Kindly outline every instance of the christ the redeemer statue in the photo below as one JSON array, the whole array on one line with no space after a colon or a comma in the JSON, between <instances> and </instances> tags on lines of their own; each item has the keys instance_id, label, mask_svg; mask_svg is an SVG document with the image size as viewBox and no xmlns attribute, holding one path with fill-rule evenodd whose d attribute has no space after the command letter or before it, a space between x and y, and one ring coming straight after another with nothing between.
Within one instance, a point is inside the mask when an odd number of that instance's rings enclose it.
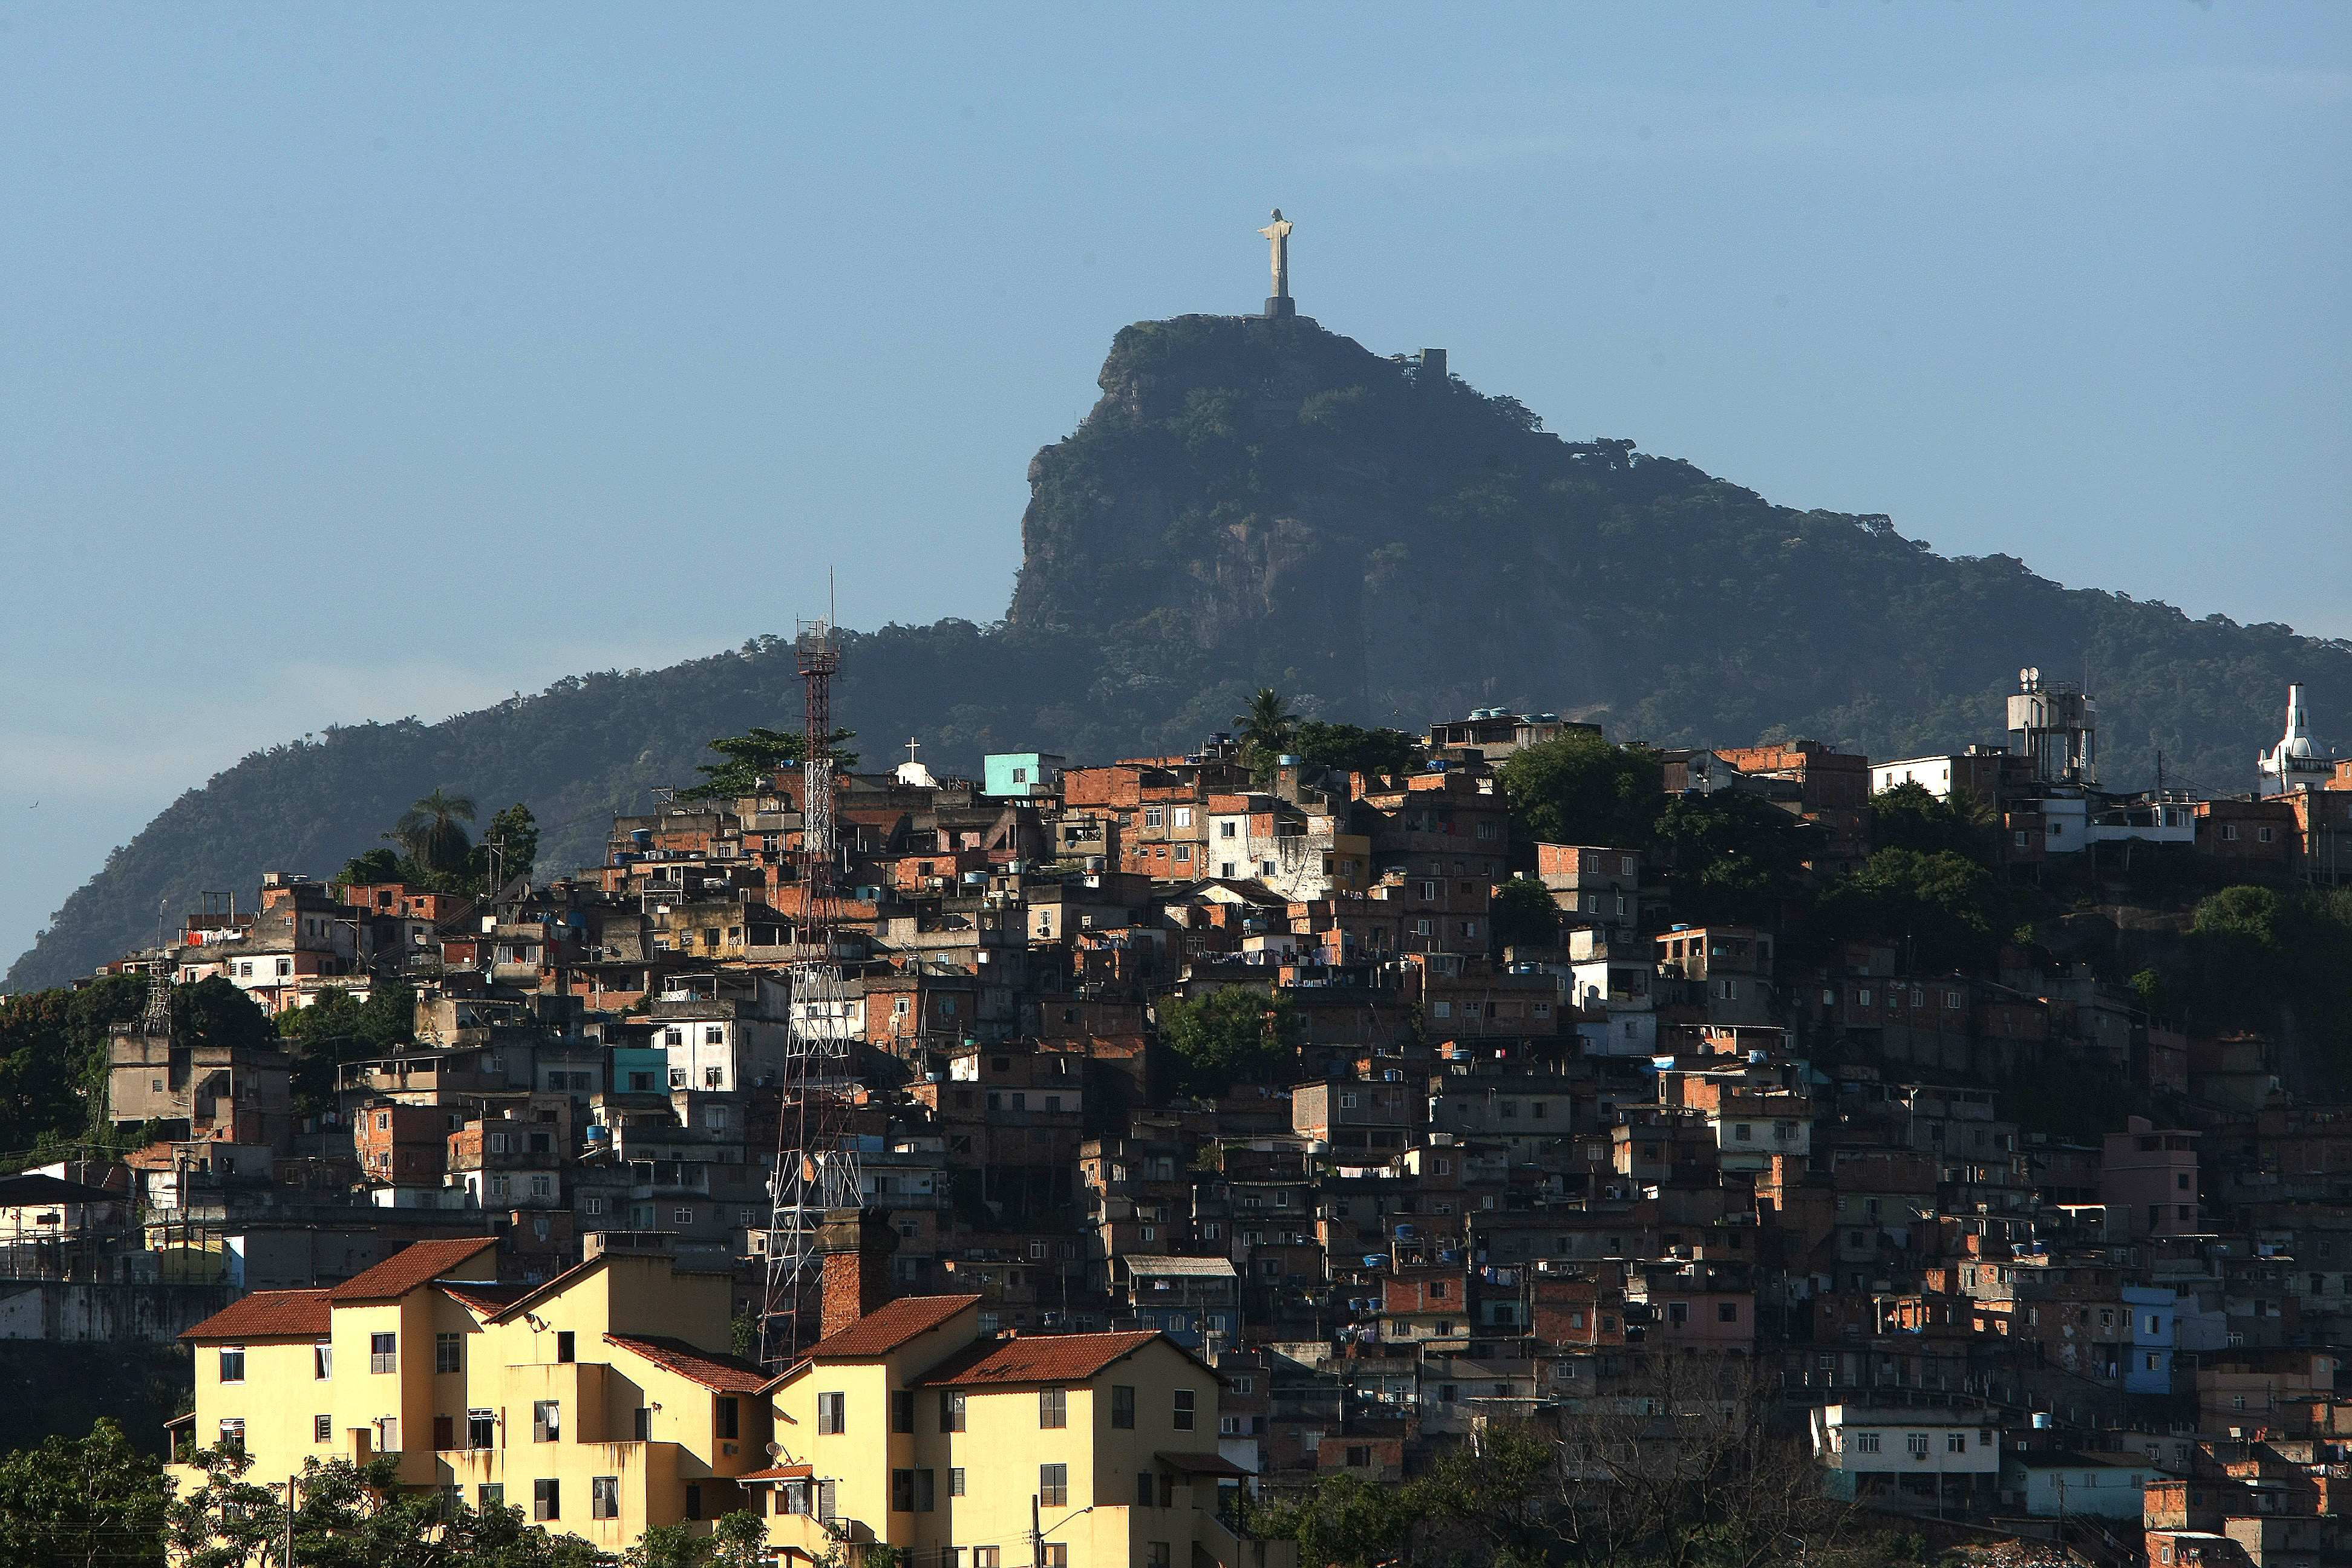
<instances>
[{"instance_id":1,"label":"christ the redeemer statue","mask_svg":"<svg viewBox=\"0 0 2352 1568\"><path fill-rule=\"evenodd\" d=\"M1288 284L1287 239L1295 225L1284 218L1279 208L1275 208L1270 225L1256 231L1269 241L1273 292L1266 301L1265 313L1269 319L1295 316L1295 305L1290 297Z\"/></svg>"}]
</instances>

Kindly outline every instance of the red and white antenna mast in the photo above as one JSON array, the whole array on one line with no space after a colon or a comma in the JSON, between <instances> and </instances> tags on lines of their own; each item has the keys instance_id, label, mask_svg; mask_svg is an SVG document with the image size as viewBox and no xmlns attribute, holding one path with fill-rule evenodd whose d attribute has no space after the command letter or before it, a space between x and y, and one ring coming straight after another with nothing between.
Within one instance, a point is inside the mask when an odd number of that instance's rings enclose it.
<instances>
[{"instance_id":1,"label":"red and white antenna mast","mask_svg":"<svg viewBox=\"0 0 2352 1568\"><path fill-rule=\"evenodd\" d=\"M862 1184L848 1115L857 1088L846 992L838 965L835 941L841 913L830 681L840 662L831 614L824 620L799 623L795 657L805 691L802 790L803 830L799 858L802 908L791 968L791 1024L782 1079L776 1163L771 1184L773 1207L769 1236L766 1298L761 1319L762 1360L773 1365L787 1362L801 1348L803 1304L818 1284L817 1237L827 1211L860 1205Z\"/></svg>"}]
</instances>

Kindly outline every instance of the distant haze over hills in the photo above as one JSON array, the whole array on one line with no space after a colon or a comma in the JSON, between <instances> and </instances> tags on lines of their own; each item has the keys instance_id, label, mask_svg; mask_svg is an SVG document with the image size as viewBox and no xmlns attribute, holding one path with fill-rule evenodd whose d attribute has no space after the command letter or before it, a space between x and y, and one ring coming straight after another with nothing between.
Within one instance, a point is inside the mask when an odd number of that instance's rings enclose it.
<instances>
[{"instance_id":1,"label":"distant haze over hills","mask_svg":"<svg viewBox=\"0 0 2352 1568\"><path fill-rule=\"evenodd\" d=\"M1194 316L1125 328L1102 368L1102 397L1075 432L1032 460L1021 572L1007 620L986 627L957 619L848 637L835 702L872 768L915 733L935 767L971 771L985 751L1040 747L1087 758L1189 748L1270 684L1312 716L1411 729L1489 703L1556 710L1604 722L1612 738L1702 745L1801 735L1888 758L2002 739L2002 700L2021 665L2086 682L2101 702L2102 780L2112 789L2147 784L2161 751L2168 781L2224 794L2250 787L2255 753L2277 737L2289 680L2305 681L2319 730L2334 734L2352 712L2352 646L2046 582L2013 557L1940 558L1876 517L1793 510L1624 440L1562 441L1524 407L1296 320ZM524 800L542 822L541 877L600 860L611 815L645 805L649 786L688 781L709 739L759 724L796 726L799 699L789 647L771 641L650 673L590 675L439 724L361 724L252 756L176 800L77 892L6 979L12 990L62 982L153 939L157 907L187 908L204 889L251 889L268 868L330 875L377 838L406 803L440 785L477 796L485 810Z\"/></svg>"}]
</instances>

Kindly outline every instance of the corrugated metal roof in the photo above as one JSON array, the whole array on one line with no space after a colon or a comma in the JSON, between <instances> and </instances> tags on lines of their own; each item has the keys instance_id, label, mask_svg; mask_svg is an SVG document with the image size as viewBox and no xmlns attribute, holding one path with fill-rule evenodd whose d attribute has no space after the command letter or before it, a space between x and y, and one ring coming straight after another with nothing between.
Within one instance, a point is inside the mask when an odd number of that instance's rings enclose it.
<instances>
[{"instance_id":1,"label":"corrugated metal roof","mask_svg":"<svg viewBox=\"0 0 2352 1568\"><path fill-rule=\"evenodd\" d=\"M1130 1274L1182 1276L1213 1278L1236 1278L1236 1270L1229 1258L1142 1255L1130 1255L1123 1260Z\"/></svg>"}]
</instances>

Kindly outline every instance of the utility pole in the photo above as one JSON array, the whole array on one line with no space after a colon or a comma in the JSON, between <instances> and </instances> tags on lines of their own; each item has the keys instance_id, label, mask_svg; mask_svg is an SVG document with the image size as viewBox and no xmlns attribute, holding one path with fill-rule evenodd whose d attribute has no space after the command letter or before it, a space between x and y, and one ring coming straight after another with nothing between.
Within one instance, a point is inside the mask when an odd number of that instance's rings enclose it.
<instances>
[{"instance_id":1,"label":"utility pole","mask_svg":"<svg viewBox=\"0 0 2352 1568\"><path fill-rule=\"evenodd\" d=\"M1039 1494L1033 1493L1032 1510L1033 1568L1044 1568L1044 1536L1041 1526L1041 1499Z\"/></svg>"}]
</instances>

